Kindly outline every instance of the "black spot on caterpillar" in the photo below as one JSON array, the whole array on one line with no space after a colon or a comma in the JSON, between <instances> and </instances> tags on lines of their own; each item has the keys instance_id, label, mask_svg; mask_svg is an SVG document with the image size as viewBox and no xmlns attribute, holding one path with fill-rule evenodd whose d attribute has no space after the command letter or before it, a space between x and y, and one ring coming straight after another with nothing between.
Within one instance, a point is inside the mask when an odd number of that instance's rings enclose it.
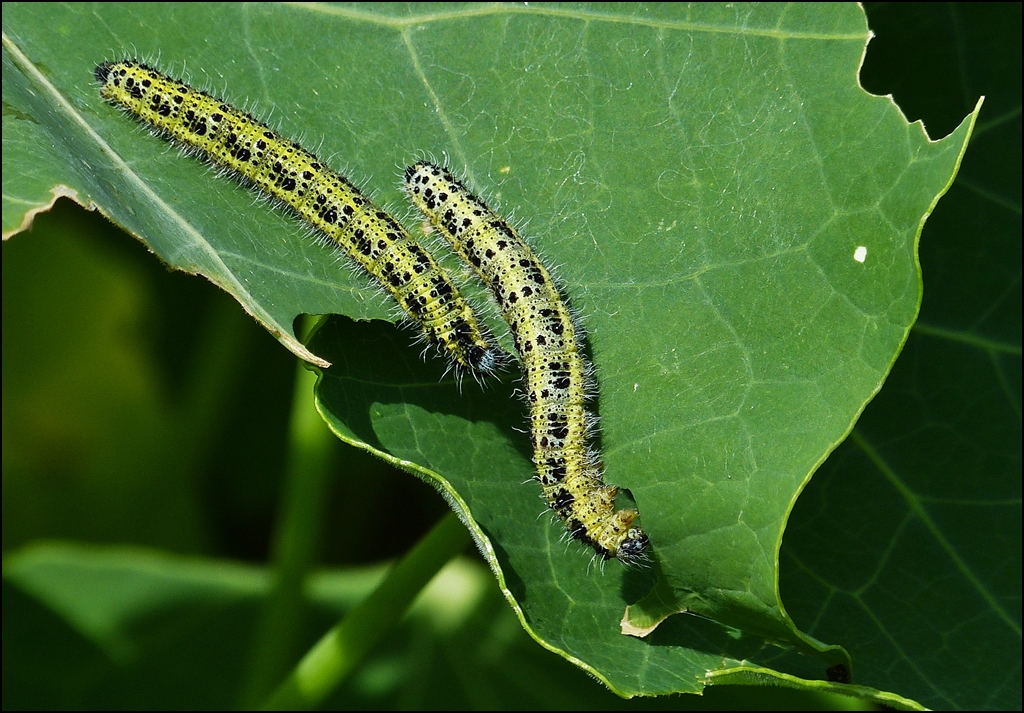
<instances>
[{"instance_id":1,"label":"black spot on caterpillar","mask_svg":"<svg viewBox=\"0 0 1024 713\"><path fill-rule=\"evenodd\" d=\"M397 221L369 200L354 185L300 145L285 138L240 109L136 61L104 62L95 69L102 97L148 125L156 133L225 170L281 205L290 209L313 229L331 239L395 298L407 316L419 326L428 341L460 367L468 368L475 375L492 373L501 361L502 353L485 338L476 317L444 269Z\"/></svg>"},{"instance_id":2,"label":"black spot on caterpillar","mask_svg":"<svg viewBox=\"0 0 1024 713\"><path fill-rule=\"evenodd\" d=\"M643 559L649 540L640 527L632 525L638 514L634 509L615 510L617 487L605 485L597 457L587 446L594 419L585 409L588 368L578 344L574 322L548 270L514 229L470 192L447 169L428 163L418 163L405 170L405 189L411 200L475 270L492 292L510 329L523 365L537 476L550 508L564 520L570 536L593 547L599 556L634 563Z\"/></svg>"}]
</instances>

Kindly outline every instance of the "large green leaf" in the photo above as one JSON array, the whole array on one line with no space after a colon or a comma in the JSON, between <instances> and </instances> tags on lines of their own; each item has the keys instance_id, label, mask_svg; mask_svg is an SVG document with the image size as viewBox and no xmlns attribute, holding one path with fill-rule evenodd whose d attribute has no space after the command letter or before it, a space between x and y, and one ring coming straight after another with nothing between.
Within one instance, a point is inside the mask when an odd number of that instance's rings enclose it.
<instances>
[{"instance_id":1,"label":"large green leaf","mask_svg":"<svg viewBox=\"0 0 1024 713\"><path fill-rule=\"evenodd\" d=\"M335 364L320 385L322 411L341 435L440 482L473 527L535 637L577 659L623 694L697 690L710 680L757 664L810 677L846 657L796 631L779 600L777 560L786 518L799 491L882 383L916 315L920 294L915 245L922 221L953 176L971 125L934 144L887 100L870 96L857 86L857 68L869 33L856 6L663 9L461 7L420 17L405 8L390 15L335 8L49 8L5 7L4 134L26 179L5 182L4 231L14 230L62 184L139 236L170 265L205 275L229 291L293 351L312 359L292 334L291 321L301 312L385 318L391 309L360 279L338 270L337 258L290 220L256 206L247 192L180 158L100 102L91 78L95 62L135 52L177 72L187 66L195 82L264 104L287 134L323 138L322 153L338 154L390 204L400 200L391 173L423 151L442 154L507 211L529 220L527 234L562 277L566 292L583 316L600 388L603 451L609 479L632 490L657 559L651 572L589 571L585 556L559 542L560 527L541 519L530 477L528 440L515 429L523 417L506 384L483 392L438 381L443 365L419 365L406 335L336 320L320 331L312 351ZM618 634L626 604L639 604L657 577L660 587L632 612L633 626L653 625L673 611L687 609L718 621L674 616L643 641ZM827 664L802 662L765 646L762 636L825 655Z\"/></svg>"}]
</instances>

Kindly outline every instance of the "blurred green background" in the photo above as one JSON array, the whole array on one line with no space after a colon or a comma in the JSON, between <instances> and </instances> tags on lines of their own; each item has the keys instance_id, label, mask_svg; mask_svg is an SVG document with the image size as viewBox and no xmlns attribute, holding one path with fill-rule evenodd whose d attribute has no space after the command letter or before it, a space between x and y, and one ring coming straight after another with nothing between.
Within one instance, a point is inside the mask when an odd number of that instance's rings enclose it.
<instances>
[{"instance_id":1,"label":"blurred green background","mask_svg":"<svg viewBox=\"0 0 1024 713\"><path fill-rule=\"evenodd\" d=\"M230 707L236 703L252 631L267 584L265 571L287 455L288 423L296 379L296 360L222 292L203 279L169 271L139 243L100 217L63 200L3 247L3 659L4 707ZM1006 379L1008 413L995 415L1017 436L1014 454L984 421L963 448L986 467L1020 469L1020 351L1021 39L1020 4L868 5L866 9L874 34L861 75L866 90L892 95L910 120L921 119L934 139L946 135L986 95L978 129L956 183L932 215L920 240L925 293L920 322L882 392L861 419L857 431L912 442L913 433L893 434L893 423L903 421L927 369L952 368L949 388L971 391L994 360ZM769 688L713 687L704 695L624 702L557 655L545 651L523 632L481 560L469 552L445 572L452 589L465 595L453 607L424 596L406 623L373 654L327 705L340 708L445 707L788 709L857 706L857 700ZM318 562L347 574L319 581L297 650L309 645L380 578L380 564L404 553L448 510L442 498L427 484L333 440L331 493ZM71 543L125 545L164 552L130 551L126 582L148 567L156 579L194 593L216 579L231 596L190 607L125 606L118 622L91 622L75 602L39 601L31 582L43 589L46 566L75 561L83 572L109 570L113 560ZM856 442L840 446L807 488L791 517L790 528L821 526L816 503L862 467ZM941 707L1005 707L1007 689L1019 704L1020 661L1005 661L1005 691L968 690L956 701L917 699ZM784 601L814 596L800 580L800 562L815 553L793 552L783 543L782 586ZM1009 349L965 350L933 344L943 328L963 327ZM190 557L237 561L203 580ZM1004 574L1020 587L1020 549ZM353 548L351 532L373 532ZM822 546L843 550L842 539Z\"/></svg>"}]
</instances>

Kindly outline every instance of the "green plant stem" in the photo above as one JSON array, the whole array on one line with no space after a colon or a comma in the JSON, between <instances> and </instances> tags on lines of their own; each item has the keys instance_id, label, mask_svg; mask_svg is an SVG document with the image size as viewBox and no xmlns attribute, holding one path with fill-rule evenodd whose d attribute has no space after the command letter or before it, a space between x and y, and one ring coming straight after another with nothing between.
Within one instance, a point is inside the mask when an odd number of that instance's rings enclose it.
<instances>
[{"instance_id":1,"label":"green plant stem","mask_svg":"<svg viewBox=\"0 0 1024 713\"><path fill-rule=\"evenodd\" d=\"M313 394L316 376L299 363L297 372L290 426L290 449L282 502L272 546L272 587L254 638L247 678L240 702L243 708L252 708L265 698L293 664L297 655L297 638L301 632L305 609L303 583L318 554L322 536L326 504L329 500L329 468L334 438L315 409Z\"/></svg>"},{"instance_id":2,"label":"green plant stem","mask_svg":"<svg viewBox=\"0 0 1024 713\"><path fill-rule=\"evenodd\" d=\"M374 645L398 624L418 594L450 559L462 551L470 539L469 532L453 513L449 513L410 551L398 562L378 588L320 639L308 652L274 694L262 705L266 710L307 709L316 707L342 682Z\"/></svg>"}]
</instances>

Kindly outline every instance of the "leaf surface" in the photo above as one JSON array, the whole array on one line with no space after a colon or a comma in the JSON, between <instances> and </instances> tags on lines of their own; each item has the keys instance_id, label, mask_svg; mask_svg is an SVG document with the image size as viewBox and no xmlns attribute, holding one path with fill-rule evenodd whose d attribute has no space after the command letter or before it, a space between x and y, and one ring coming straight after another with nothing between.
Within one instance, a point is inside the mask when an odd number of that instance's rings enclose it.
<instances>
[{"instance_id":1,"label":"leaf surface","mask_svg":"<svg viewBox=\"0 0 1024 713\"><path fill-rule=\"evenodd\" d=\"M788 515L799 492L882 384L917 314L921 288L915 249L922 222L953 178L971 128L970 119L942 142L932 142L887 99L869 96L856 82L868 30L857 6L795 7L462 7L369 11L348 7L114 7L5 12L4 95L18 112L5 112L5 139L22 148L14 160L35 169L10 192L5 169L4 234L23 224L31 209L48 205L53 186L63 185L141 238L170 266L205 275L226 290L299 356L332 362L319 387L321 410L340 436L438 482L470 522L530 631L544 644L568 655L625 695L700 690L710 678L749 663L818 678L826 665L849 665L844 653L798 632L783 608L778 589L778 554ZM395 170L424 153L445 157L504 214L516 216L539 253L557 272L586 329L600 391L601 444L608 480L629 489L652 539L655 564L649 571L593 570L576 547L563 545L561 525L545 521L530 478L529 443L511 379L484 391L439 380L444 365L419 362L406 333L338 319L326 324L306 352L290 326L302 312L390 319L393 309L293 220L254 203L250 193L169 149L100 101L91 77L95 63L127 53L160 60L160 67L250 107L365 180L384 205L401 206ZM618 633L627 604L633 620L649 627L684 609L709 618L671 617L643 640ZM824 656L824 663L768 645L765 639Z\"/></svg>"}]
</instances>

